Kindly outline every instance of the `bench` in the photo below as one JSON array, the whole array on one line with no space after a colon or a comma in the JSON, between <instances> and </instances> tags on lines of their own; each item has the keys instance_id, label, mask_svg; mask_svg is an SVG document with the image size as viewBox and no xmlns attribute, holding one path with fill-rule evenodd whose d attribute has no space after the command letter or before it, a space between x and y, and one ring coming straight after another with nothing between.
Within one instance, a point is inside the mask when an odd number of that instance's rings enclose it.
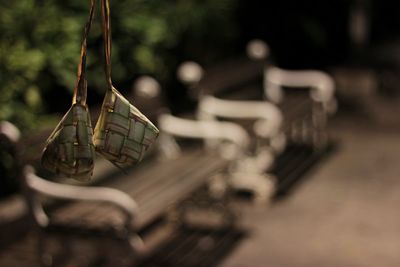
<instances>
[{"instance_id":1,"label":"bench","mask_svg":"<svg viewBox=\"0 0 400 267\"><path fill-rule=\"evenodd\" d=\"M0 241L0 247L7 245L10 241L25 235L28 230L30 225L27 216L27 210L24 199L21 195L18 187L16 186L9 197L2 199L0 205L0 229L4 229L2 237ZM21 162L28 164L33 165L37 171L39 176L43 176L52 180L54 175L40 167L40 157L46 140L53 130L53 128L45 128L25 136L20 136L19 155ZM161 106L160 97L153 97L150 101L136 96L134 91L130 97L134 99L135 105L141 109L147 117L154 121L158 115L158 107ZM102 180L110 178L116 171L114 166L108 163L105 159L98 157L96 160L96 167L94 171L94 178L91 183L97 183ZM91 107L92 125L94 125L101 108ZM61 183L76 184L72 179L59 179ZM15 182L15 177L10 177L10 180ZM154 152L149 152L145 155L147 156Z\"/></svg>"},{"instance_id":2,"label":"bench","mask_svg":"<svg viewBox=\"0 0 400 267\"><path fill-rule=\"evenodd\" d=\"M328 74L319 70L289 70L280 68L271 62L269 52L269 47L264 41L258 40L251 40L247 46L247 52L249 56L257 62L264 62L263 72L262 70L264 96L270 101L278 105L283 113L285 124L285 131L290 142L310 144L316 150L325 148L328 143L327 132L327 123L328 115L335 113L337 106L335 96L335 85L332 77Z\"/></svg>"},{"instance_id":3,"label":"bench","mask_svg":"<svg viewBox=\"0 0 400 267\"><path fill-rule=\"evenodd\" d=\"M142 251L141 242L137 235L147 226L161 217L167 215L168 209L189 196L201 186L205 186L214 173L223 171L226 166L226 161L215 155L205 155L201 150L195 149L176 159L162 161L155 166L151 163L146 163L130 172L128 177L116 177L111 181L104 182L101 186L85 187L61 184L47 181L37 176L29 169L25 169L25 178L27 187L30 192L29 203L36 222L44 234L56 234L65 233L69 235L82 235L92 237L100 236L112 239L121 239L123 245L132 249L131 253L138 253ZM37 199L38 195L54 198L74 201L59 207L45 212ZM111 205L103 205L107 202Z\"/></svg>"},{"instance_id":4,"label":"bench","mask_svg":"<svg viewBox=\"0 0 400 267\"><path fill-rule=\"evenodd\" d=\"M284 118L283 127L289 142L300 143L305 143L316 149L322 149L328 144L327 129L328 116L335 113L337 106L335 96L335 85L333 80L327 73L317 70L286 70L273 65L270 59L268 44L259 40L249 42L247 49L248 59L241 57L229 60L205 71L204 77L190 86L199 101L203 96L211 95L220 99L243 100L259 100L263 98L279 106Z\"/></svg>"},{"instance_id":5,"label":"bench","mask_svg":"<svg viewBox=\"0 0 400 267\"><path fill-rule=\"evenodd\" d=\"M330 75L320 70L286 70L273 65L268 58L269 54L261 54L252 57L258 61L264 61L263 80L263 89L265 97L270 101L276 104L281 109L284 119L284 131L286 135L288 144L285 153L278 157L272 172L276 174L279 179L277 195L285 195L316 162L318 162L331 151L332 143L328 135L328 117L336 112L337 106L335 95L335 86L334 81ZM268 45L264 42L259 40L255 40L248 43L248 48L255 47L260 47L264 50L269 51Z\"/></svg>"},{"instance_id":6,"label":"bench","mask_svg":"<svg viewBox=\"0 0 400 267\"><path fill-rule=\"evenodd\" d=\"M242 100L229 100L218 98L209 94L205 87L208 82L202 82L202 92L198 97L197 118L204 121L217 121L221 119L229 120L242 125L247 130L250 136L251 144L248 148L246 157L243 157L231 174L233 182L233 186L239 191L245 191L256 196L262 195L259 191L269 187L268 199L273 193L275 187L270 185L275 183L275 179L270 175L265 174L272 166L275 156L284 149L285 141L285 137L281 131L282 125L282 116L278 108L274 105L266 101ZM178 69L178 78L190 87L194 89L200 87L199 82L203 72L201 66L194 62L183 62ZM257 73L252 65L246 65L242 68L248 70L242 78L236 74L233 80L237 81L241 78L245 81L252 81L251 77L256 77ZM232 86L229 82L226 86ZM241 81L240 85L245 84Z\"/></svg>"},{"instance_id":7,"label":"bench","mask_svg":"<svg viewBox=\"0 0 400 267\"><path fill-rule=\"evenodd\" d=\"M262 115L257 115L257 108L240 108L241 104L250 104L236 100L241 99L251 100L265 98L277 106L282 113L283 121L282 129L286 138L275 138L279 142L273 143L274 137L270 141L270 146L279 148L274 155L276 159L271 171L278 177L277 193L286 191L294 180L298 179L301 173L316 161L330 146L328 137L327 124L328 116L334 113L336 108L336 101L334 95L334 84L332 78L324 72L315 70L295 71L284 70L273 66L267 59L269 50L266 44L258 40L256 45L249 43L248 51L252 55L248 57L256 60L237 60L243 67L236 68L246 70L253 73L249 75L245 70L243 75L228 68L221 67L207 71L204 79L191 85L191 89L197 87L199 106L203 118L216 118L233 119L237 121L246 116L261 119ZM240 124L251 132L255 132L259 139L262 127L256 124L245 122ZM225 77L218 81L208 80L207 73L213 77ZM230 79L237 81L238 87L231 87ZM286 145L285 153L280 153ZM269 120L274 117L271 112ZM264 119L268 119L268 115L264 115ZM219 74L213 76L212 72Z\"/></svg>"},{"instance_id":8,"label":"bench","mask_svg":"<svg viewBox=\"0 0 400 267\"><path fill-rule=\"evenodd\" d=\"M271 101L277 104L281 109L287 122L286 131L288 136L295 142L302 142L310 144L316 149L323 149L328 144L327 129L327 123L328 115L333 114L336 110L336 101L334 95L334 81L329 75L321 71L313 70L305 70L297 71L281 69L277 67L270 67L265 69L265 75L264 88L266 97Z\"/></svg>"},{"instance_id":9,"label":"bench","mask_svg":"<svg viewBox=\"0 0 400 267\"><path fill-rule=\"evenodd\" d=\"M242 142L247 142L246 135L242 136L243 130L236 125L230 123L200 122L175 118L167 114L160 118L160 128L163 132L160 138L160 145L167 155L173 155L172 159L160 161L154 158L146 160L140 165L129 171L128 177L120 174L108 180L100 181L99 186L87 187L61 184L47 181L34 174L31 168L25 168L25 172L21 176L28 207L38 229L42 233L39 248L39 255L45 255L43 247L47 233L57 234L64 233L71 235L98 236L121 240L125 246L130 248L133 255L141 250L141 240L138 236L148 225L167 214L169 208L189 197L198 189L207 185L210 179L215 173L222 172L228 167L230 161L211 151L205 151L202 146L196 146L171 153L171 148L168 144L174 143L173 136L187 137L201 139L223 139L242 147ZM43 205L40 196L45 196L49 198L72 201L46 209ZM98 204L104 202L111 204L106 206ZM180 122L189 123L189 127L185 126ZM194 130L196 134L189 133Z\"/></svg>"}]
</instances>

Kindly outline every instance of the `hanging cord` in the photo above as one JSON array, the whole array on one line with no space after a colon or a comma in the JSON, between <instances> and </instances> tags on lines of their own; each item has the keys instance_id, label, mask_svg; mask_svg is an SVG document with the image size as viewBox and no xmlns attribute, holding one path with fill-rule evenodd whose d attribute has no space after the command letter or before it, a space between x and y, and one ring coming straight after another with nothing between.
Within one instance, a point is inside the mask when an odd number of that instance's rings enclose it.
<instances>
[{"instance_id":1,"label":"hanging cord","mask_svg":"<svg viewBox=\"0 0 400 267\"><path fill-rule=\"evenodd\" d=\"M89 16L84 29L83 37L81 45L81 50L80 61L78 67L77 75L77 79L73 94L73 99L72 103L74 104L78 103L86 107L87 91L87 81L85 76L86 72L87 45L87 39L93 19L94 12L95 6L95 0L90 0L90 7Z\"/></svg>"},{"instance_id":2,"label":"hanging cord","mask_svg":"<svg viewBox=\"0 0 400 267\"><path fill-rule=\"evenodd\" d=\"M109 0L101 0L102 23L102 27L104 43L105 66L106 81L108 86L108 90L112 90L111 69L111 30L110 15Z\"/></svg>"}]
</instances>

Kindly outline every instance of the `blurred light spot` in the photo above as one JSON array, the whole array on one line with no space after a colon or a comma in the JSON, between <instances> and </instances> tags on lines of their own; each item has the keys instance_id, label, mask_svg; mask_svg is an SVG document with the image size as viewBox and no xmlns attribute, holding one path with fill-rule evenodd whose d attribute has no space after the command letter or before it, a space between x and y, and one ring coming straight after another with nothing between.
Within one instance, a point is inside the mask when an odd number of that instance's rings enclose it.
<instances>
[{"instance_id":1,"label":"blurred light spot","mask_svg":"<svg viewBox=\"0 0 400 267\"><path fill-rule=\"evenodd\" d=\"M160 85L157 80L149 76L140 76L135 82L133 86L133 89L134 95L141 97L148 98L152 98L156 97L160 95L161 89Z\"/></svg>"},{"instance_id":2,"label":"blurred light spot","mask_svg":"<svg viewBox=\"0 0 400 267\"><path fill-rule=\"evenodd\" d=\"M201 66L197 63L192 61L188 61L183 63L178 67L177 74L179 80L184 83L191 84L197 83L202 79L203 75L203 70Z\"/></svg>"},{"instance_id":3,"label":"blurred light spot","mask_svg":"<svg viewBox=\"0 0 400 267\"><path fill-rule=\"evenodd\" d=\"M263 41L258 39L254 39L247 44L246 51L249 58L256 60L267 59L269 55L269 46Z\"/></svg>"}]
</instances>

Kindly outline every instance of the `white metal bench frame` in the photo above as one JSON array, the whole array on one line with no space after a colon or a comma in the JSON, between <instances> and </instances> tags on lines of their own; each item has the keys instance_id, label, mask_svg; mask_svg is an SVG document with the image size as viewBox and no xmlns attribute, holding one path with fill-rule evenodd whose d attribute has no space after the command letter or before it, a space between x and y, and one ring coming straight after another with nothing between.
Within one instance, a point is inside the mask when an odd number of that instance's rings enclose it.
<instances>
[{"instance_id":1,"label":"white metal bench frame","mask_svg":"<svg viewBox=\"0 0 400 267\"><path fill-rule=\"evenodd\" d=\"M270 153L262 155L256 160L247 156L246 153L250 144L250 138L247 132L240 126L234 123L229 122L211 121L199 121L181 118L168 114L164 114L159 117L159 127L163 136L159 139L168 143L163 147L174 148L177 146L171 146L170 143L175 143L174 137L199 138L208 141L216 141L217 148L220 152L222 157L232 160L233 164L227 178L222 183L237 190L246 190L252 192L255 196L254 200L257 202L267 202L271 197L275 188L273 177L264 174L265 167L270 159ZM172 154L179 153L179 151L173 152L168 151L166 154ZM221 144L225 140L230 144ZM220 184L221 180L216 182Z\"/></svg>"},{"instance_id":2,"label":"white metal bench frame","mask_svg":"<svg viewBox=\"0 0 400 267\"><path fill-rule=\"evenodd\" d=\"M276 67L266 67L264 71L264 91L267 99L275 103L280 103L284 98L284 93L281 87L304 88L308 87L312 89L310 92L310 96L313 100L322 104L324 111L328 114L332 114L336 112L336 101L334 96L335 88L334 81L330 75L322 71L316 70L287 70Z\"/></svg>"},{"instance_id":3,"label":"white metal bench frame","mask_svg":"<svg viewBox=\"0 0 400 267\"><path fill-rule=\"evenodd\" d=\"M44 196L48 198L74 201L95 202L109 203L124 215L123 227L127 232L125 238L133 255L139 255L146 252L146 248L142 239L135 230L135 221L140 215L139 208L135 200L123 191L106 187L87 187L83 186L62 184L46 180L36 175L32 166L25 166L21 172L21 179L23 184L23 188L29 212L38 228L44 230L51 225L50 217L46 213L42 202L40 196ZM240 127L234 124L228 123L211 122L185 121L182 125L182 121L168 120L169 115L160 116L161 122L160 130L163 131L162 135L168 135L168 127L172 127L181 137L205 139L212 138L223 139L237 144L240 146L246 146L248 141L247 137ZM0 133L4 135L13 143L18 144L19 132L17 128L8 122L1 122ZM42 246L43 245L39 245L39 254L42 260L46 256ZM43 236L41 236L40 244L44 243ZM163 143L159 141L161 148Z\"/></svg>"},{"instance_id":4,"label":"white metal bench frame","mask_svg":"<svg viewBox=\"0 0 400 267\"><path fill-rule=\"evenodd\" d=\"M201 98L198 109L198 118L202 120L217 120L218 118L237 119L254 119L258 120L253 124L253 129L256 135L269 140L272 148L277 154L283 151L285 147L285 139L282 131L283 117L279 109L273 104L266 101L246 101L228 100L220 99L209 95Z\"/></svg>"}]
</instances>

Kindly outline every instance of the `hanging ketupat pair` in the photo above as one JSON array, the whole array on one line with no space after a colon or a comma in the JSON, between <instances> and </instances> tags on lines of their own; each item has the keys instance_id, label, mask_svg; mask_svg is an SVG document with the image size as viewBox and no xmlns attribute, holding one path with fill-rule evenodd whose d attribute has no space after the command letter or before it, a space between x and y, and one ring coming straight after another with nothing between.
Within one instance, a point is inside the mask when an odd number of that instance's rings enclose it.
<instances>
[{"instance_id":1,"label":"hanging ketupat pair","mask_svg":"<svg viewBox=\"0 0 400 267\"><path fill-rule=\"evenodd\" d=\"M88 21L85 28L81 52L81 58L78 70L78 78L74 93L72 106L48 139L42 157L42 165L50 171L83 181L89 180L92 175L94 164L95 150L118 167L127 167L140 161L149 147L157 138L159 131L147 118L112 86L111 73L111 38L109 0L101 0L105 62L105 73L108 88L103 102L100 115L93 134L88 108L86 104L87 84L85 76L87 39L93 17L94 5L94 0L91 0L90 12Z\"/></svg>"}]
</instances>

